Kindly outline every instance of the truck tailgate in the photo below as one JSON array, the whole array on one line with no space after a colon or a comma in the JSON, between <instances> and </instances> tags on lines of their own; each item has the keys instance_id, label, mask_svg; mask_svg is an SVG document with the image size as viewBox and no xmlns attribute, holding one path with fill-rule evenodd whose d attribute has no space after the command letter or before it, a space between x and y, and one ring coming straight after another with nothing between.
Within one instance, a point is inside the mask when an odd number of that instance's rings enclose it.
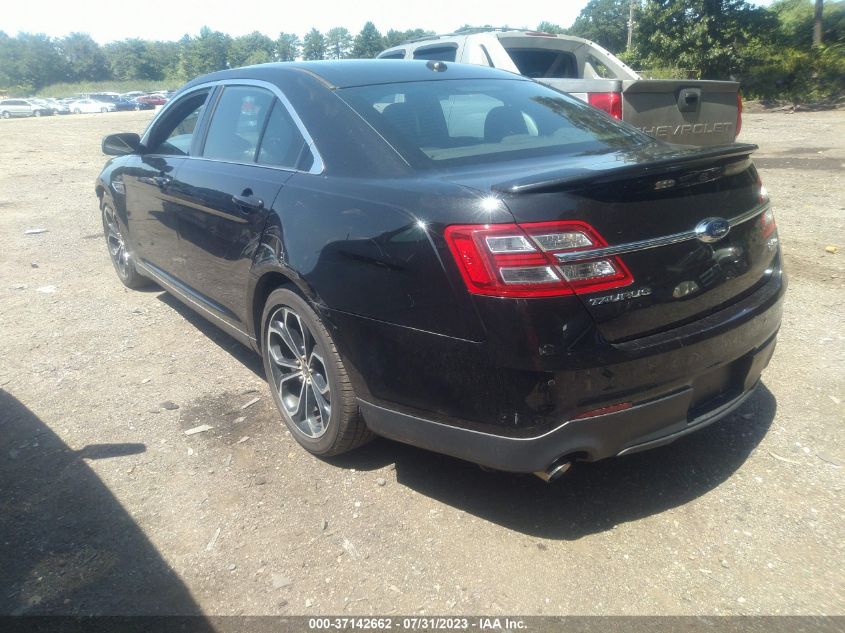
<instances>
[{"instance_id":1,"label":"truck tailgate","mask_svg":"<svg viewBox=\"0 0 845 633\"><path fill-rule=\"evenodd\" d=\"M656 138L672 143L703 146L725 145L733 142L737 133L738 113L738 83L726 81L686 80L624 80L622 84L622 104L623 120Z\"/></svg>"}]
</instances>

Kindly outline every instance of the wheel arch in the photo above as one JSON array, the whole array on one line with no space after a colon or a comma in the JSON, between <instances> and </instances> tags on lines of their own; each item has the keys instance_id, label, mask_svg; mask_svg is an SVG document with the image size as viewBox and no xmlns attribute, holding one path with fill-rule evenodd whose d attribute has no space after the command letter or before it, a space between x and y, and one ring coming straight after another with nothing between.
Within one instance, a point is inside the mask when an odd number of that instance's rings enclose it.
<instances>
[{"instance_id":1,"label":"wheel arch","mask_svg":"<svg viewBox=\"0 0 845 633\"><path fill-rule=\"evenodd\" d=\"M260 352L262 348L261 323L263 311L268 297L275 290L283 287L292 290L314 306L314 294L302 280L298 280L295 272L278 267L274 267L268 270L264 270L257 274L252 285L250 305L251 305L252 331L255 342L256 349Z\"/></svg>"}]
</instances>

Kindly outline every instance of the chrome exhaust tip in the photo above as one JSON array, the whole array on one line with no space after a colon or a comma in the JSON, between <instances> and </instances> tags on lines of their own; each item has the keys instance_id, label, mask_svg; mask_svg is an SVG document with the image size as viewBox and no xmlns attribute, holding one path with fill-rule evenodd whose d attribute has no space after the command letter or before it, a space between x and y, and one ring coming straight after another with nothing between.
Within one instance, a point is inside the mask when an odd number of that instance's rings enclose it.
<instances>
[{"instance_id":1,"label":"chrome exhaust tip","mask_svg":"<svg viewBox=\"0 0 845 633\"><path fill-rule=\"evenodd\" d=\"M536 471L533 474L542 480L547 483L551 483L556 480L571 469L572 465L571 461L565 458L559 458L543 471Z\"/></svg>"}]
</instances>

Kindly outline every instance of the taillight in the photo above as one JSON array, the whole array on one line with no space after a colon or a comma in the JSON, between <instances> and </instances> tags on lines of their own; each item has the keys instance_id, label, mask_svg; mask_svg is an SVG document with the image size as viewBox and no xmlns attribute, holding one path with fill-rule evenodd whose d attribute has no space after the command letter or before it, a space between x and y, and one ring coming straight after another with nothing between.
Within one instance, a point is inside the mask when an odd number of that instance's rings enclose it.
<instances>
[{"instance_id":1,"label":"taillight","mask_svg":"<svg viewBox=\"0 0 845 633\"><path fill-rule=\"evenodd\" d=\"M777 228L772 208L768 207L760 217L760 222L762 234L764 238L767 238L775 232Z\"/></svg>"},{"instance_id":2,"label":"taillight","mask_svg":"<svg viewBox=\"0 0 845 633\"><path fill-rule=\"evenodd\" d=\"M610 257L582 260L574 263L560 264L554 255L575 251L587 251L608 245L589 224L574 221L513 224L471 225L454 225L446 228L444 235L468 290L474 294L504 297L544 297L586 293L629 285L633 280L631 274L619 257Z\"/></svg>"},{"instance_id":3,"label":"taillight","mask_svg":"<svg viewBox=\"0 0 845 633\"><path fill-rule=\"evenodd\" d=\"M604 111L614 118L622 120L622 94L619 92L603 92L601 93L588 93L588 103L592 106Z\"/></svg>"},{"instance_id":4,"label":"taillight","mask_svg":"<svg viewBox=\"0 0 845 633\"><path fill-rule=\"evenodd\" d=\"M742 111L743 107L741 95L738 90L737 95L737 109L736 132L735 137L738 137L742 128Z\"/></svg>"}]
</instances>

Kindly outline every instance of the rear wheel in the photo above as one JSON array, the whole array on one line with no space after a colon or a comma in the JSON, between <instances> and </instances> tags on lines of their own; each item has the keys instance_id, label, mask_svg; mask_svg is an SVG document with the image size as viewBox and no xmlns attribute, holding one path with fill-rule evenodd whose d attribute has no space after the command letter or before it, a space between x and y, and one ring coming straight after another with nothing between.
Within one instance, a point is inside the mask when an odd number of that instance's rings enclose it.
<instances>
[{"instance_id":1,"label":"rear wheel","mask_svg":"<svg viewBox=\"0 0 845 633\"><path fill-rule=\"evenodd\" d=\"M132 260L120 228L115 211L107 201L103 204L102 215L105 236L109 255L118 276L122 283L129 288L134 289L142 288L150 285L151 281L138 273Z\"/></svg>"},{"instance_id":2,"label":"rear wheel","mask_svg":"<svg viewBox=\"0 0 845 633\"><path fill-rule=\"evenodd\" d=\"M101 113L105 113L109 110L105 107L101 107L100 111Z\"/></svg>"},{"instance_id":3,"label":"rear wheel","mask_svg":"<svg viewBox=\"0 0 845 633\"><path fill-rule=\"evenodd\" d=\"M350 450L370 440L373 436L360 416L355 395L344 367L329 333L317 314L303 298L287 288L280 288L271 293L265 305L262 318L262 355L266 376L276 403L286 425L298 443L311 453L322 456L336 455Z\"/></svg>"},{"instance_id":4,"label":"rear wheel","mask_svg":"<svg viewBox=\"0 0 845 633\"><path fill-rule=\"evenodd\" d=\"M36 110L34 113L35 118L36 117L40 117L42 116L42 112L40 110Z\"/></svg>"},{"instance_id":5,"label":"rear wheel","mask_svg":"<svg viewBox=\"0 0 845 633\"><path fill-rule=\"evenodd\" d=\"M74 114L81 114L81 109L79 108L75 108L73 111Z\"/></svg>"}]
</instances>

